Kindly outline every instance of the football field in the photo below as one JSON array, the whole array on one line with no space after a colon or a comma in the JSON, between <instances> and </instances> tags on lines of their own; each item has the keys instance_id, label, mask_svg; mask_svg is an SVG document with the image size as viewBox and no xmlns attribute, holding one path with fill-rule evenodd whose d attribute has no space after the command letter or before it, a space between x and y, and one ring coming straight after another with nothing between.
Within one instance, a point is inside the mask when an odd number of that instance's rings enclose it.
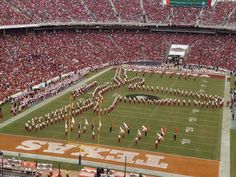
<instances>
[{"instance_id":1,"label":"football field","mask_svg":"<svg viewBox=\"0 0 236 177\"><path fill-rule=\"evenodd\" d=\"M172 154L210 159L219 161L222 112L221 108L212 109L210 108L195 108L191 106L167 106L165 105L159 106L147 104L132 104L123 102L118 104L112 112L101 116L101 120L102 126L100 136L95 131L95 140L92 139L92 131L89 127L84 134L82 133L79 139L77 126L79 121L84 127L85 117L91 126L93 121L98 128L99 120L99 115L94 114L92 110L87 111L76 117L75 116L76 125L74 129L71 133L70 140L73 142L99 144L152 151L162 152ZM63 140L69 139L65 134L65 123L61 122L45 128L37 132L34 131L30 133L26 131L24 125L27 120L38 117L69 104L70 100L69 93L40 108L24 117L1 129L0 133L39 137ZM198 78L195 80L192 78L184 79L180 79L176 76L169 78L168 73L161 78L159 74L151 74L147 73L145 76L145 85L184 90L198 92L202 91L207 94L223 96L224 90L224 80L213 78ZM107 107L112 104L114 98L118 95L125 96L133 94L157 96L159 98L181 98L181 96L158 92L144 91L130 91L127 84L117 89L105 93L103 102L101 108ZM113 82L113 78L115 74L115 69L112 69L95 79L99 85L109 82ZM130 127L130 135L126 134L124 139L118 142L118 135L124 122ZM162 141L156 150L155 146L155 142L157 135L161 128L167 129L163 143ZM148 128L148 135L142 137L142 140L135 144L138 129L142 130L142 125ZM92 96L93 89L85 93L72 102L80 102ZM143 73L127 72L128 78L144 75ZM179 129L177 136L177 141L172 140L175 128ZM109 130L109 125L113 125L112 133Z\"/></svg>"}]
</instances>

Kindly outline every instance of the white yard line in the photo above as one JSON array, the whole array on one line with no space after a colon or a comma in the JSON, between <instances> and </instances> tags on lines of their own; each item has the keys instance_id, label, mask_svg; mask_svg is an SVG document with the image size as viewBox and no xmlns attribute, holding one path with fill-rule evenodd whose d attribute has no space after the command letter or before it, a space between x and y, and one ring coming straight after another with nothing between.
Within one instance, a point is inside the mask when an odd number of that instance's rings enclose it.
<instances>
[{"instance_id":1,"label":"white yard line","mask_svg":"<svg viewBox=\"0 0 236 177\"><path fill-rule=\"evenodd\" d=\"M220 161L220 165L219 176L222 177L230 177L230 129L231 125L230 114L230 108L225 106L224 105L223 112L222 129L221 140L221 144ZM229 100L230 98L229 91L230 93L230 83L226 81L226 77L225 80L224 98L225 100Z\"/></svg>"},{"instance_id":2,"label":"white yard line","mask_svg":"<svg viewBox=\"0 0 236 177\"><path fill-rule=\"evenodd\" d=\"M113 67L110 67L94 75L89 78L83 80L59 93L56 95L50 98L49 98L45 101L43 101L35 105L29 109L13 117L12 118L5 121L0 124L0 128L2 128L25 116L34 111L38 109L55 100L64 95L73 90L79 86L80 86L94 79L103 74L112 68Z\"/></svg>"},{"instance_id":3,"label":"white yard line","mask_svg":"<svg viewBox=\"0 0 236 177\"><path fill-rule=\"evenodd\" d=\"M164 117L166 118L164 119L157 118L159 119L151 118L148 119L153 121L160 122L166 122L175 123L188 126L189 125L189 121L188 123L186 123L182 121L183 122L177 121L173 121L173 119L169 120L165 119L168 117ZM196 123L193 125L196 125L202 127L214 128L217 129L218 127L212 125L206 124L205 125L203 124ZM134 112L130 111L122 111L123 113L127 113L128 116L128 113L132 113L131 114ZM129 119L132 119L137 120L137 118L135 117L129 117ZM141 113L139 114L142 114L146 116L146 113L139 112ZM146 120L146 118L140 118L138 119ZM206 121L204 122L208 122L212 123L212 121ZM187 120L185 119L180 119L183 120ZM137 110L138 111L141 109Z\"/></svg>"}]
</instances>

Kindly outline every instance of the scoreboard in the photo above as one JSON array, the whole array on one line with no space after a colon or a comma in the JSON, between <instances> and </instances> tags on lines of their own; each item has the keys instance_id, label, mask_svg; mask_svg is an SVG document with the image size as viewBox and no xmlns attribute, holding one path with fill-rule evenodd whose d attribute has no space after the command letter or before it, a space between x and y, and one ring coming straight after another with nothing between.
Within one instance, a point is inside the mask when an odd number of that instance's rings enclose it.
<instances>
[{"instance_id":1,"label":"scoreboard","mask_svg":"<svg viewBox=\"0 0 236 177\"><path fill-rule=\"evenodd\" d=\"M192 7L190 6L197 7L211 6L210 3L211 5L211 0L167 0L167 5L172 6L187 6Z\"/></svg>"}]
</instances>

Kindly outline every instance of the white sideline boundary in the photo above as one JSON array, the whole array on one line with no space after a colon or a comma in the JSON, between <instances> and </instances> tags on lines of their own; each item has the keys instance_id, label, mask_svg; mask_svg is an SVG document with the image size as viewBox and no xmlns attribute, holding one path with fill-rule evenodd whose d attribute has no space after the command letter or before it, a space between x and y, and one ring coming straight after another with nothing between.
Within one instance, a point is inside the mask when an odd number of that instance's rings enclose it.
<instances>
[{"instance_id":1,"label":"white sideline boundary","mask_svg":"<svg viewBox=\"0 0 236 177\"><path fill-rule=\"evenodd\" d=\"M220 158L220 162L219 177L230 177L230 129L231 125L230 112L230 108L226 106L224 106L223 111L222 127L221 138L221 147ZM229 100L230 98L230 82L227 81L227 75L225 78L224 98L225 100Z\"/></svg>"},{"instance_id":2,"label":"white sideline boundary","mask_svg":"<svg viewBox=\"0 0 236 177\"><path fill-rule=\"evenodd\" d=\"M111 67L109 67L90 77L79 82L72 86L67 88L61 92L54 96L49 98L48 99L37 104L33 106L27 110L5 121L0 124L0 129L12 123L17 120L18 120L32 112L38 109L55 100L71 91L84 84L99 76L103 74L109 70L113 68Z\"/></svg>"},{"instance_id":3,"label":"white sideline boundary","mask_svg":"<svg viewBox=\"0 0 236 177\"><path fill-rule=\"evenodd\" d=\"M79 160L75 159L65 158L59 157L55 157L44 155L33 154L27 153L20 153L20 156L25 158L29 158L45 160L51 159L49 160L53 161L62 162L66 163L79 164ZM135 173L139 173L151 175L155 176L170 177L193 177L184 175L175 174L164 172L150 170L137 168L133 167L128 167L127 165L126 169L128 172ZM109 168L120 171L124 171L124 166L108 164L103 162L99 163L90 161L83 160L83 158L82 157L81 164L83 166L98 167ZM6 151L1 151L5 154L3 155L12 156L18 156L19 154L18 152Z\"/></svg>"}]
</instances>

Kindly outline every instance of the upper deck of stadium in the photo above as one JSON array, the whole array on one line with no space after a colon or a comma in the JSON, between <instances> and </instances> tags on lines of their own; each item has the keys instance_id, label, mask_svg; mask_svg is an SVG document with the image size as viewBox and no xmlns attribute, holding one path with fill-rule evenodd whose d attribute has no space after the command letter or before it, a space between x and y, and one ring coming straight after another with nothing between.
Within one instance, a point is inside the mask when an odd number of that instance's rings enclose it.
<instances>
[{"instance_id":1,"label":"upper deck of stadium","mask_svg":"<svg viewBox=\"0 0 236 177\"><path fill-rule=\"evenodd\" d=\"M58 0L36 1L35 0L29 1L7 0L0 1L0 8L1 12L0 17L0 26L11 25L47 23L70 22L84 23L101 22L125 23L129 22L136 23L143 23L147 24L151 23L172 25L211 26L217 26L236 27L236 1L218 1L211 7L207 6L197 7L181 7L167 6L163 5L163 1L157 0L132 0L128 1L122 0L81 0L77 1L73 0L69 1Z\"/></svg>"}]
</instances>

